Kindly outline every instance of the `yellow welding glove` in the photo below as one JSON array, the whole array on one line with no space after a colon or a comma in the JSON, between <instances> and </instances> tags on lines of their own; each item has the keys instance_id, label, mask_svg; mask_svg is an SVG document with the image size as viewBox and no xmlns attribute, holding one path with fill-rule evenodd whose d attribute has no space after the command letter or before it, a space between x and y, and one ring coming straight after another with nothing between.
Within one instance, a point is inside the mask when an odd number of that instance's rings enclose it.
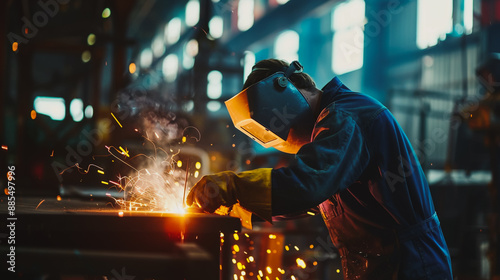
<instances>
[{"instance_id":1,"label":"yellow welding glove","mask_svg":"<svg viewBox=\"0 0 500 280\"><path fill-rule=\"evenodd\" d=\"M250 211L266 221L272 222L271 197L271 168L262 168L238 173L230 171L226 171L210 175L203 176L193 187L189 193L186 200L187 205L190 206L195 203L206 212L212 213L221 206L225 206L229 207L237 203L246 210Z\"/></svg>"}]
</instances>

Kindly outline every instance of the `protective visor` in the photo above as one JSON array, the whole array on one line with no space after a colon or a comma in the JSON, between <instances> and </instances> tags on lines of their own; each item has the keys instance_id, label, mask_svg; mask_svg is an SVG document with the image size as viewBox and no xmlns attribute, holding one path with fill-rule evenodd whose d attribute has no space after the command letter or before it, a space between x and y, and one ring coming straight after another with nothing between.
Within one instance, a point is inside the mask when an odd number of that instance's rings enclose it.
<instances>
[{"instance_id":1,"label":"protective visor","mask_svg":"<svg viewBox=\"0 0 500 280\"><path fill-rule=\"evenodd\" d=\"M301 65L294 61L286 71L276 73L252 85L225 102L225 103L235 127L266 148L282 145L288 140L291 130L298 126L305 120L311 119L312 115L312 111L307 101L301 93L288 78L294 71L302 69Z\"/></svg>"}]
</instances>

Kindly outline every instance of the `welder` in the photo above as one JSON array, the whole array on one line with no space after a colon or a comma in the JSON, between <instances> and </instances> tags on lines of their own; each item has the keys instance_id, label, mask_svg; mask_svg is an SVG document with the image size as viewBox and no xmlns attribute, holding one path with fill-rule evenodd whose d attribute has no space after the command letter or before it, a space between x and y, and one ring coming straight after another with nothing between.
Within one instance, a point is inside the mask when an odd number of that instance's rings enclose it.
<instances>
[{"instance_id":1,"label":"welder","mask_svg":"<svg viewBox=\"0 0 500 280\"><path fill-rule=\"evenodd\" d=\"M388 109L371 97L351 90L336 77L320 90L311 77L302 71L303 67L296 60L290 64L281 60L267 59L256 63L244 84L242 91L226 102L231 119L238 129L265 147L273 147L283 152L296 155L290 166L275 169L263 168L238 173L227 171L205 176L192 188L187 198L188 205L195 204L207 212L213 212L221 206L229 207L237 205L271 223L274 216L298 216L302 213L316 210L321 213L331 237L341 256L344 279L428 279L453 280L449 253L433 203L427 181L409 140Z\"/></svg>"}]
</instances>

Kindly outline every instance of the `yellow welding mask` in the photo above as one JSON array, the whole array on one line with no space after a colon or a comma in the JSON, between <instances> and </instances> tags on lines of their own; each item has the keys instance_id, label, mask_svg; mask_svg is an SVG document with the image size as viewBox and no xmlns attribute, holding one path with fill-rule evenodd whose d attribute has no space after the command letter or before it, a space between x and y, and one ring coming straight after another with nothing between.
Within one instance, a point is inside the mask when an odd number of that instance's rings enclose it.
<instances>
[{"instance_id":1,"label":"yellow welding mask","mask_svg":"<svg viewBox=\"0 0 500 280\"><path fill-rule=\"evenodd\" d=\"M227 101L225 103L235 127L266 148L273 147L285 153L296 154L301 146L309 142L311 133L314 123L313 112L309 104L303 94L292 82L289 78L292 74L302 72L302 66L297 61L293 61L287 68L275 73L260 81L248 87ZM267 69L253 69L256 70L269 70Z\"/></svg>"}]
</instances>

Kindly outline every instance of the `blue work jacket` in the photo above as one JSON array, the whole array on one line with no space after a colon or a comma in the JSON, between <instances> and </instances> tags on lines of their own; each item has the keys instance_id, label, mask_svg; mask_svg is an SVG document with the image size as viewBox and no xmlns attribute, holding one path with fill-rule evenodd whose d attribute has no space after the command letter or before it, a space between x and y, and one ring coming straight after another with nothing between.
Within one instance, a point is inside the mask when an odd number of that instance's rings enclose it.
<instances>
[{"instance_id":1,"label":"blue work jacket","mask_svg":"<svg viewBox=\"0 0 500 280\"><path fill-rule=\"evenodd\" d=\"M317 118L310 142L301 148L290 166L272 170L272 215L287 215L313 208L319 209L329 231L331 239L341 255L344 279L423 279L452 280L450 257L434 207L428 183L408 138L387 108L369 96L351 91L336 76L323 89L321 112Z\"/></svg>"}]
</instances>

